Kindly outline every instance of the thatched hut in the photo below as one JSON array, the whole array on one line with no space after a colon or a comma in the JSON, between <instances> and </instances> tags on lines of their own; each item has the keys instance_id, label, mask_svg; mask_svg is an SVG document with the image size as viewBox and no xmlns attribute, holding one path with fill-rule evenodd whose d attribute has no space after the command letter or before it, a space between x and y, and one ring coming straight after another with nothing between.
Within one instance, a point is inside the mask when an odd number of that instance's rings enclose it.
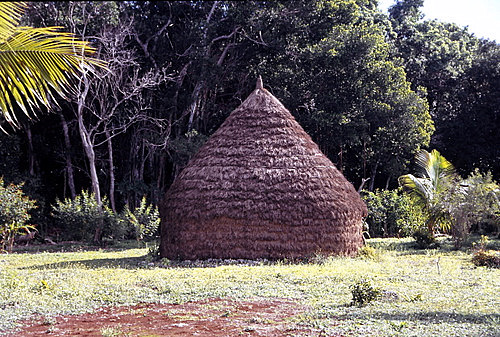
<instances>
[{"instance_id":1,"label":"thatched hut","mask_svg":"<svg viewBox=\"0 0 500 337\"><path fill-rule=\"evenodd\" d=\"M352 185L320 150L284 106L258 81L257 87L243 103L234 111L191 160L172 184L160 206L162 220L160 251L162 257L186 259L225 258L292 258L309 256L315 253L353 255L362 244L362 219L366 214L366 206Z\"/></svg>"}]
</instances>

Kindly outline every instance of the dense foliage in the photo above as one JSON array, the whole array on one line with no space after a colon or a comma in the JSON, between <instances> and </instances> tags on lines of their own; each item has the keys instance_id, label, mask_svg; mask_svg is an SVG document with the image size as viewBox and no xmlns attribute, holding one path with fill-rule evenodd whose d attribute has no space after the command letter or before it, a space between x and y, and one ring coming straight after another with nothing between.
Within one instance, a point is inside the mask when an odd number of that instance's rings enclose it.
<instances>
[{"instance_id":1,"label":"dense foliage","mask_svg":"<svg viewBox=\"0 0 500 337\"><path fill-rule=\"evenodd\" d=\"M444 205L449 212L452 220L452 224L451 233L455 240L456 247L460 247L470 232L473 225L477 226L476 230L480 231L489 227L490 231L500 232L500 187L497 182L492 179L491 173L483 174L477 169L466 178L450 186L447 192L441 198Z\"/></svg>"},{"instance_id":2,"label":"dense foliage","mask_svg":"<svg viewBox=\"0 0 500 337\"><path fill-rule=\"evenodd\" d=\"M491 173L483 174L477 169L466 179L462 179L455 172L453 165L436 150L429 152L422 150L416 157L419 177L409 174L400 177L399 181L403 189L411 197L414 204L420 207L427 228L417 228L413 235L419 245L425 248L434 243L434 234L436 229L451 233L455 242L455 247L459 248L468 236L473 225L478 225L477 229L481 231L481 224L490 226L497 234L500 230L500 187L492 177Z\"/></svg>"},{"instance_id":3,"label":"dense foliage","mask_svg":"<svg viewBox=\"0 0 500 337\"><path fill-rule=\"evenodd\" d=\"M423 226L423 217L421 209L414 203L408 195L401 193L401 190L377 190L374 192L366 192L363 196L368 208L368 216L366 219L368 226L370 237L378 237L411 236L415 231Z\"/></svg>"},{"instance_id":4,"label":"dense foliage","mask_svg":"<svg viewBox=\"0 0 500 337\"><path fill-rule=\"evenodd\" d=\"M16 235L24 232L28 232L35 229L34 226L25 223L31 218L29 211L35 208L35 201L24 195L22 188L23 184L8 184L6 187L2 176L0 179L0 251L7 249L9 252L12 248L14 241Z\"/></svg>"},{"instance_id":5,"label":"dense foliage","mask_svg":"<svg viewBox=\"0 0 500 337\"><path fill-rule=\"evenodd\" d=\"M61 239L92 242L94 239L94 234L98 229L102 230L102 236L106 239L123 239L125 235L125 228L123 223L116 214L112 212L106 199L104 199L101 206L98 205L94 195L84 191L73 199L67 198L63 200L57 200L53 208L53 217L55 218L57 227L61 229Z\"/></svg>"}]
</instances>

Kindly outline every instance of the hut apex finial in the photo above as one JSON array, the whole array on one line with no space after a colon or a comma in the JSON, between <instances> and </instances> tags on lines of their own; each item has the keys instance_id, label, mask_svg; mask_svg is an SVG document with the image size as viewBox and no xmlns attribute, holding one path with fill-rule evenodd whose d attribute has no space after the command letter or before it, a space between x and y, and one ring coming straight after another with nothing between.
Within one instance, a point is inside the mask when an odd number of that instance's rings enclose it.
<instances>
[{"instance_id":1,"label":"hut apex finial","mask_svg":"<svg viewBox=\"0 0 500 337\"><path fill-rule=\"evenodd\" d=\"M259 74L258 80L257 78L256 89L263 89L263 85L262 78Z\"/></svg>"}]
</instances>

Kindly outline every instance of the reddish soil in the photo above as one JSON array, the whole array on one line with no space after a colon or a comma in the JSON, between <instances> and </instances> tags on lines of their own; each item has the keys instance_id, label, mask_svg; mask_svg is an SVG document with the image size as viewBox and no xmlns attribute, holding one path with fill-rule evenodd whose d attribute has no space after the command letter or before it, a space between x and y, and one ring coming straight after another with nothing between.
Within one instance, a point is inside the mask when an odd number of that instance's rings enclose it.
<instances>
[{"instance_id":1,"label":"reddish soil","mask_svg":"<svg viewBox=\"0 0 500 337\"><path fill-rule=\"evenodd\" d=\"M177 305L173 304L142 304L134 306L102 308L95 312L86 314L62 316L51 318L38 317L25 322L21 331L14 332L11 336L148 336L200 336L204 337L235 336L323 336L319 330L298 325L288 318L304 313L304 307L290 300L276 299L258 299L243 301L239 301L228 299L211 299Z\"/></svg>"}]
</instances>

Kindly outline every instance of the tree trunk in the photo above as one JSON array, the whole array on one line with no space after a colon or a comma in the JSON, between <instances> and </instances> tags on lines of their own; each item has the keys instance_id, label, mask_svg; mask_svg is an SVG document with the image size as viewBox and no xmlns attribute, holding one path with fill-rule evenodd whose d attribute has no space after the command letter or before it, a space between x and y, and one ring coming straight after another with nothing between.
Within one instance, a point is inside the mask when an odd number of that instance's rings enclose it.
<instances>
[{"instance_id":1,"label":"tree trunk","mask_svg":"<svg viewBox=\"0 0 500 337\"><path fill-rule=\"evenodd\" d=\"M389 188L390 181L391 179L391 175L389 175L386 181L385 190L388 190Z\"/></svg>"},{"instance_id":2,"label":"tree trunk","mask_svg":"<svg viewBox=\"0 0 500 337\"><path fill-rule=\"evenodd\" d=\"M362 181L357 191L358 193L362 193L361 192L366 182L370 180L370 178L362 178Z\"/></svg>"},{"instance_id":3,"label":"tree trunk","mask_svg":"<svg viewBox=\"0 0 500 337\"><path fill-rule=\"evenodd\" d=\"M58 112L60 117L63 130L64 139L65 145L65 158L66 164L67 182L71 195L71 199L75 199L76 195L76 191L74 177L74 172L72 163L71 158L71 145L69 136L68 125L66 120L62 112Z\"/></svg>"},{"instance_id":4,"label":"tree trunk","mask_svg":"<svg viewBox=\"0 0 500 337\"><path fill-rule=\"evenodd\" d=\"M156 189L159 194L154 197L156 198L152 200L158 201L161 198L163 187L165 184L164 180L164 176L166 161L166 156L162 153L160 153L159 157L159 163L157 177Z\"/></svg>"},{"instance_id":5,"label":"tree trunk","mask_svg":"<svg viewBox=\"0 0 500 337\"><path fill-rule=\"evenodd\" d=\"M379 160L377 160L377 161L373 167L372 168L371 176L370 179L371 179L369 187L369 191L371 191L371 193L374 189L375 178L376 176L379 164Z\"/></svg>"},{"instance_id":6,"label":"tree trunk","mask_svg":"<svg viewBox=\"0 0 500 337\"><path fill-rule=\"evenodd\" d=\"M28 148L27 154L28 156L28 164L29 166L28 171L30 176L35 176L35 157L33 143L31 128L29 124L26 124L25 126L26 136L27 134Z\"/></svg>"},{"instance_id":7,"label":"tree trunk","mask_svg":"<svg viewBox=\"0 0 500 337\"><path fill-rule=\"evenodd\" d=\"M85 100L88 94L90 87L89 79L84 75L81 81L82 81L83 90L79 93L77 105L77 115L79 131L84 149L89 165L90 174L92 190L98 206L102 213L102 201L97 172L96 167L96 160L93 142L88 131L85 126L83 118L83 112L85 104ZM102 220L96 227L94 235L94 242L99 243L101 242L103 226Z\"/></svg>"},{"instance_id":8,"label":"tree trunk","mask_svg":"<svg viewBox=\"0 0 500 337\"><path fill-rule=\"evenodd\" d=\"M188 132L192 130L193 128L194 119L198 111L199 106L200 102L200 93L203 87L204 87L204 83L203 81L199 81L196 85L192 95L192 102L189 107L188 112L189 110L188 131Z\"/></svg>"},{"instance_id":9,"label":"tree trunk","mask_svg":"<svg viewBox=\"0 0 500 337\"><path fill-rule=\"evenodd\" d=\"M107 129L105 133L107 138L108 153L109 175L110 182L109 189L109 198L111 206L112 209L115 214L116 212L115 195L115 179L114 166L113 151L112 140L110 134L108 130Z\"/></svg>"}]
</instances>

